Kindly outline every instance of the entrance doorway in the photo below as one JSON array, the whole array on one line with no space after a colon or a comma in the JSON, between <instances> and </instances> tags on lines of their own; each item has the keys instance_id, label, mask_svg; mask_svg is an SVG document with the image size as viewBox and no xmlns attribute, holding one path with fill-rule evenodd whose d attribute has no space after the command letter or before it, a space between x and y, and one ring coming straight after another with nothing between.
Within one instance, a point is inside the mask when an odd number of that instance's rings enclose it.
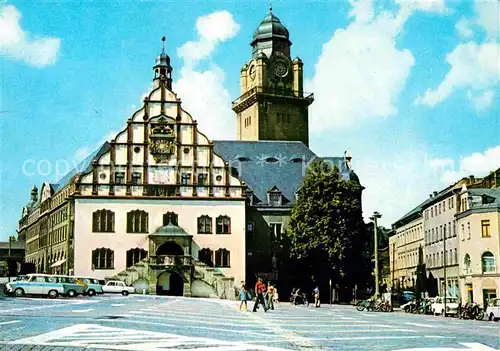
<instances>
[{"instance_id":1,"label":"entrance doorway","mask_svg":"<svg viewBox=\"0 0 500 351\"><path fill-rule=\"evenodd\" d=\"M156 290L158 295L177 296L183 296L184 284L183 279L180 274L174 271L165 271L158 276L157 281L157 285Z\"/></svg>"},{"instance_id":2,"label":"entrance doorway","mask_svg":"<svg viewBox=\"0 0 500 351\"><path fill-rule=\"evenodd\" d=\"M180 245L172 241L168 241L163 244L157 249L156 254L157 256L166 255L184 255L184 251Z\"/></svg>"}]
</instances>

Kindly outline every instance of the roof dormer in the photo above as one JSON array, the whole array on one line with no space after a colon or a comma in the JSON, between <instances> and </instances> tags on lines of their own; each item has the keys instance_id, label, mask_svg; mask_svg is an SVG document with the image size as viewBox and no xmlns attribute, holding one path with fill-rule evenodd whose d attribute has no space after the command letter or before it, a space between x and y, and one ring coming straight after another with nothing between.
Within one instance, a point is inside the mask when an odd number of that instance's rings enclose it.
<instances>
[{"instance_id":1,"label":"roof dormer","mask_svg":"<svg viewBox=\"0 0 500 351\"><path fill-rule=\"evenodd\" d=\"M268 199L268 204L271 206L277 207L282 206L283 202L283 197L282 192L278 187L274 186L269 189L267 193Z\"/></svg>"}]
</instances>

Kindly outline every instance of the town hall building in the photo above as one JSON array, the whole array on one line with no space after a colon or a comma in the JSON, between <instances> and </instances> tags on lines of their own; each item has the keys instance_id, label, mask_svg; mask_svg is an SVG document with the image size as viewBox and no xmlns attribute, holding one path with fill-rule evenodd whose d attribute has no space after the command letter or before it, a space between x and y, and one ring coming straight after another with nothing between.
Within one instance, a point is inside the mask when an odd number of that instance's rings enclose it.
<instances>
[{"instance_id":1,"label":"town hall building","mask_svg":"<svg viewBox=\"0 0 500 351\"><path fill-rule=\"evenodd\" d=\"M124 127L113 139L103 145L56 184L43 183L39 192L36 186L31 190L31 200L23 209L18 231L26 237L26 262L34 263L40 272L69 274L107 279L119 279L154 294L235 298L235 288L243 281L252 284L257 276L277 280L281 252L280 240L287 227L289 216L308 165L317 157L308 147L308 107L314 100L314 95L303 92L303 64L299 57L291 59L289 32L271 10L253 34L251 59L240 70L241 96L231 104L237 120L237 140L212 140L199 129L196 118L183 109L172 83L172 68L169 57L163 49L153 68L153 88L144 100L141 108L128 118ZM322 158L339 169L342 178L357 183L360 197L363 188L352 168L350 152L340 157Z\"/></svg>"}]
</instances>

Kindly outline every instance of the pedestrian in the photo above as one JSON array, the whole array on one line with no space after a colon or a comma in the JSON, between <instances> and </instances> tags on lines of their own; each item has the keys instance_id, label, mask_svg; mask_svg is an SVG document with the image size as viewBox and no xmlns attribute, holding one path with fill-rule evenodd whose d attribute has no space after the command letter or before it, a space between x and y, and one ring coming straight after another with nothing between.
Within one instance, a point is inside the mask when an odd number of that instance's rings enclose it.
<instances>
[{"instance_id":1,"label":"pedestrian","mask_svg":"<svg viewBox=\"0 0 500 351\"><path fill-rule=\"evenodd\" d=\"M266 289L265 285L262 281L262 278L258 278L258 280L255 286L256 299L254 304L253 311L254 312L256 312L258 307L259 303L263 306L265 312L267 312L267 307L264 298L264 293Z\"/></svg>"},{"instance_id":2,"label":"pedestrian","mask_svg":"<svg viewBox=\"0 0 500 351\"><path fill-rule=\"evenodd\" d=\"M242 281L241 283L240 296L239 294L240 300L239 309L240 313L242 310L243 305L244 307L244 312L248 311L247 310L248 291L247 290L244 281Z\"/></svg>"},{"instance_id":3,"label":"pedestrian","mask_svg":"<svg viewBox=\"0 0 500 351\"><path fill-rule=\"evenodd\" d=\"M317 285L313 291L314 299L315 303L315 307L318 308L320 307L319 290L319 288Z\"/></svg>"},{"instance_id":4,"label":"pedestrian","mask_svg":"<svg viewBox=\"0 0 500 351\"><path fill-rule=\"evenodd\" d=\"M267 297L268 305L268 309L274 310L274 288L270 281L269 283L268 281L267 292Z\"/></svg>"},{"instance_id":5,"label":"pedestrian","mask_svg":"<svg viewBox=\"0 0 500 351\"><path fill-rule=\"evenodd\" d=\"M278 289L277 290L276 286L273 286L274 290L274 294L273 301L275 304L279 304L279 300Z\"/></svg>"}]
</instances>

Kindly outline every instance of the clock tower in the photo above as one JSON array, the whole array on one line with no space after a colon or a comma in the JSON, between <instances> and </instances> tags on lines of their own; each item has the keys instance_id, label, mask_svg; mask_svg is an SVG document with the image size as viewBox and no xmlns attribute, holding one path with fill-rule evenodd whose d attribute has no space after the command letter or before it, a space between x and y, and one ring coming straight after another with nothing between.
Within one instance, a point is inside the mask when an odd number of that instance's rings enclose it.
<instances>
[{"instance_id":1,"label":"clock tower","mask_svg":"<svg viewBox=\"0 0 500 351\"><path fill-rule=\"evenodd\" d=\"M303 93L303 62L297 57L292 60L290 54L290 48L292 44L289 39L289 31L273 13L272 8L254 32L251 44L252 48L252 57L250 61L242 66L240 80L241 96L233 102L232 109L237 115L237 140L276 140L301 141L308 147L308 107L314 100L313 94Z\"/></svg>"}]
</instances>

